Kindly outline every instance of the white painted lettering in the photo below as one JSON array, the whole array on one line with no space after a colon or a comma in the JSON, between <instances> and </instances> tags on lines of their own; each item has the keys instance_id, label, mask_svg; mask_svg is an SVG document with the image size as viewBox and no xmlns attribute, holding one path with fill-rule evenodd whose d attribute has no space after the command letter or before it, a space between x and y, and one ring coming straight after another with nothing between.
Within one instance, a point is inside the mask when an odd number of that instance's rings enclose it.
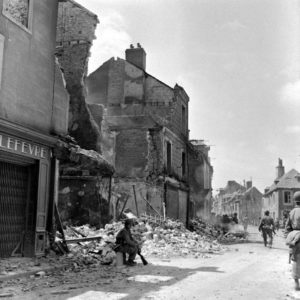
<instances>
[{"instance_id":1,"label":"white painted lettering","mask_svg":"<svg viewBox=\"0 0 300 300\"><path fill-rule=\"evenodd\" d=\"M15 145L14 150L17 151L18 151L18 145L21 145L21 142L19 140L15 140Z\"/></svg>"},{"instance_id":2,"label":"white painted lettering","mask_svg":"<svg viewBox=\"0 0 300 300\"><path fill-rule=\"evenodd\" d=\"M22 153L26 153L26 150L25 150L27 147L27 143L26 142L22 142L21 151Z\"/></svg>"},{"instance_id":3,"label":"white painted lettering","mask_svg":"<svg viewBox=\"0 0 300 300\"><path fill-rule=\"evenodd\" d=\"M11 147L11 143L12 145L14 141L12 138L8 137L7 142L7 147L8 149L12 149L13 151L13 147Z\"/></svg>"},{"instance_id":4,"label":"white painted lettering","mask_svg":"<svg viewBox=\"0 0 300 300\"><path fill-rule=\"evenodd\" d=\"M41 158L48 158L46 156L47 152L45 148L42 147L41 150Z\"/></svg>"},{"instance_id":5,"label":"white painted lettering","mask_svg":"<svg viewBox=\"0 0 300 300\"><path fill-rule=\"evenodd\" d=\"M40 156L40 154L41 150L39 146L35 146L35 156L38 156L36 157Z\"/></svg>"},{"instance_id":6,"label":"white painted lettering","mask_svg":"<svg viewBox=\"0 0 300 300\"><path fill-rule=\"evenodd\" d=\"M28 144L29 148L29 154L33 155L34 153L34 148L36 147L31 144Z\"/></svg>"},{"instance_id":7,"label":"white painted lettering","mask_svg":"<svg viewBox=\"0 0 300 300\"><path fill-rule=\"evenodd\" d=\"M3 138L1 134L0 136L0 147L4 148L4 145L2 144L3 140Z\"/></svg>"}]
</instances>

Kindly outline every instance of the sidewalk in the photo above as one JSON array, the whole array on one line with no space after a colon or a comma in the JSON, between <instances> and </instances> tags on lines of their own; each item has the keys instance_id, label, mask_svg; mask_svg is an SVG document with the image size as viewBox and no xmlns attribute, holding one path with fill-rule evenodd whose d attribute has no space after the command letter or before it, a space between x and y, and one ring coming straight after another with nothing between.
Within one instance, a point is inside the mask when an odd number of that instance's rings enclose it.
<instances>
[{"instance_id":1,"label":"sidewalk","mask_svg":"<svg viewBox=\"0 0 300 300\"><path fill-rule=\"evenodd\" d=\"M59 258L39 258L17 257L11 257L5 258L0 259L0 282L16 279L17 278L35 275L36 277L43 276L56 270L60 270L68 267L71 264L65 263L60 263Z\"/></svg>"}]
</instances>

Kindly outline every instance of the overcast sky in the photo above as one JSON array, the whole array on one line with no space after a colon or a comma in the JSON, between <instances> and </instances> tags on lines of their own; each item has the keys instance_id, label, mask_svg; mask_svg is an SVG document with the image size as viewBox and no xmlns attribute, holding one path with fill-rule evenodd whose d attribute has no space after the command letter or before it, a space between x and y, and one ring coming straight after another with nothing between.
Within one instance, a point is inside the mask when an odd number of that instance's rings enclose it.
<instances>
[{"instance_id":1,"label":"overcast sky","mask_svg":"<svg viewBox=\"0 0 300 300\"><path fill-rule=\"evenodd\" d=\"M182 86L190 97L189 110L190 139L204 139L211 148L210 154L214 168L213 185L214 190L225 186L228 180L235 180L240 183L252 179L253 183L262 193L266 186L270 186L275 178L275 169L278 163L278 157L282 158L286 171L294 168L300 170L300 0L76 0L81 4L98 15L100 22L97 28L89 65L89 72L93 71L112 56L124 58L125 49L132 43L141 43L147 54L146 71L172 87L177 83Z\"/></svg>"}]
</instances>

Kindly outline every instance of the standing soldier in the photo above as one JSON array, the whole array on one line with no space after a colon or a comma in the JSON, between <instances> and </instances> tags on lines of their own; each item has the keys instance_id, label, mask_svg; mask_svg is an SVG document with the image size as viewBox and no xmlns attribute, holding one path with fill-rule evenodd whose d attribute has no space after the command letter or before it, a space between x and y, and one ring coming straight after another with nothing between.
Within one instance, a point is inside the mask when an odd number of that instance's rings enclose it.
<instances>
[{"instance_id":1,"label":"standing soldier","mask_svg":"<svg viewBox=\"0 0 300 300\"><path fill-rule=\"evenodd\" d=\"M285 233L288 234L286 241L286 244L290 246L290 259L292 262L292 275L295 281L295 289L300 290L299 280L300 276L300 242L299 244L300 236L300 192L296 192L293 196L293 198L296 204L294 209L290 212L286 224L285 229Z\"/></svg>"}]
</instances>

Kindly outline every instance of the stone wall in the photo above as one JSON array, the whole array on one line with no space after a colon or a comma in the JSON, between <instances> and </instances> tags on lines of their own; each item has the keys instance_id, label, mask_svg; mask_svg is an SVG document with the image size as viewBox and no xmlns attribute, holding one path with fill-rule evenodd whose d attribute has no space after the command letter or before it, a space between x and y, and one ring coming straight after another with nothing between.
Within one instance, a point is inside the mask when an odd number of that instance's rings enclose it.
<instances>
[{"instance_id":1,"label":"stone wall","mask_svg":"<svg viewBox=\"0 0 300 300\"><path fill-rule=\"evenodd\" d=\"M3 7L3 12L11 17L12 19L28 28L29 7L29 1L27 0L4 0Z\"/></svg>"},{"instance_id":2,"label":"stone wall","mask_svg":"<svg viewBox=\"0 0 300 300\"><path fill-rule=\"evenodd\" d=\"M80 177L62 176L60 180L59 193L59 199L58 208L62 222L78 226L86 224L90 224L91 226L102 227L113 218L109 213L113 211L109 207L109 178L86 177L82 176Z\"/></svg>"},{"instance_id":3,"label":"stone wall","mask_svg":"<svg viewBox=\"0 0 300 300\"><path fill-rule=\"evenodd\" d=\"M86 94L83 81L87 71L88 58L90 54L90 49L92 42L95 37L94 33L98 20L97 16L73 1L59 2L57 29L57 36L56 41L57 45L56 52L59 62L63 70L66 81L66 86L70 96L69 125L69 132L83 148L97 151L101 153L101 129L94 121L86 104L85 99Z\"/></svg>"}]
</instances>

